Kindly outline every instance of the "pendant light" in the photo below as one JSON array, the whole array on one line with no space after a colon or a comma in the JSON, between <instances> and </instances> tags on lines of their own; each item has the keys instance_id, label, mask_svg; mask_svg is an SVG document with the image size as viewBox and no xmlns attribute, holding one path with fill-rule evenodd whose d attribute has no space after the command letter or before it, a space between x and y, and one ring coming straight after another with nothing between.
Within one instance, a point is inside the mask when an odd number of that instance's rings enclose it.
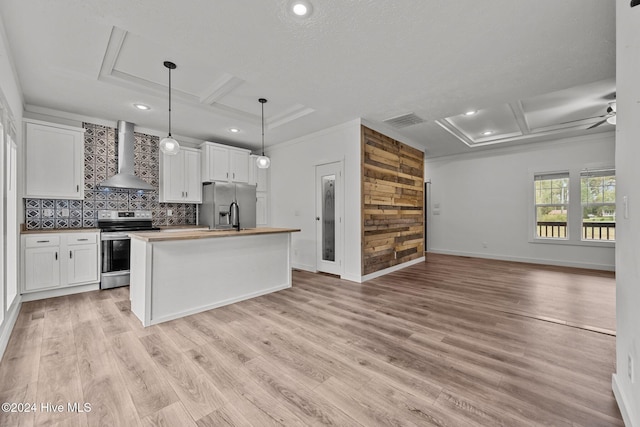
<instances>
[{"instance_id":1,"label":"pendant light","mask_svg":"<svg viewBox=\"0 0 640 427\"><path fill-rule=\"evenodd\" d=\"M270 160L269 157L265 156L264 149L264 105L268 100L264 98L260 98L258 101L261 103L262 111L262 153L256 160L257 167L263 169L269 168L270 164Z\"/></svg>"},{"instance_id":2,"label":"pendant light","mask_svg":"<svg viewBox=\"0 0 640 427\"><path fill-rule=\"evenodd\" d=\"M173 138L171 134L171 70L177 67L175 63L169 61L165 61L164 65L169 71L169 127L168 136L164 138L160 141L160 149L164 154L171 155L176 155L180 150L180 146L176 139Z\"/></svg>"}]
</instances>

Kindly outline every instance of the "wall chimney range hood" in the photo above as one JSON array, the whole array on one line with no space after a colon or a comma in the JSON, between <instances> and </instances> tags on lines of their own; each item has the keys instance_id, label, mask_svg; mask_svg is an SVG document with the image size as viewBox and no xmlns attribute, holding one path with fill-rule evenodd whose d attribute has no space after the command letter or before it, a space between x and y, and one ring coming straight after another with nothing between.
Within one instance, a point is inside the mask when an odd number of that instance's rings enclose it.
<instances>
[{"instance_id":1,"label":"wall chimney range hood","mask_svg":"<svg viewBox=\"0 0 640 427\"><path fill-rule=\"evenodd\" d=\"M99 184L102 187L143 190L154 190L155 188L150 184L134 175L134 145L135 141L134 132L134 124L124 121L118 121L118 173Z\"/></svg>"}]
</instances>

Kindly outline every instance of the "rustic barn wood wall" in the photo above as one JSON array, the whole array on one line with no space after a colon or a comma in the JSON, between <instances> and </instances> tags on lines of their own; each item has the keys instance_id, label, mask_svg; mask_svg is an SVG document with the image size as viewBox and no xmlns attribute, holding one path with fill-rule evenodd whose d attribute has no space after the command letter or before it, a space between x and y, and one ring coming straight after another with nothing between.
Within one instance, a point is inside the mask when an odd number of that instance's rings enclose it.
<instances>
[{"instance_id":1,"label":"rustic barn wood wall","mask_svg":"<svg viewBox=\"0 0 640 427\"><path fill-rule=\"evenodd\" d=\"M366 127L362 126L361 132L362 146L362 275L368 274L421 257L424 251L424 218L423 211L424 185L424 163L423 152Z\"/></svg>"}]
</instances>

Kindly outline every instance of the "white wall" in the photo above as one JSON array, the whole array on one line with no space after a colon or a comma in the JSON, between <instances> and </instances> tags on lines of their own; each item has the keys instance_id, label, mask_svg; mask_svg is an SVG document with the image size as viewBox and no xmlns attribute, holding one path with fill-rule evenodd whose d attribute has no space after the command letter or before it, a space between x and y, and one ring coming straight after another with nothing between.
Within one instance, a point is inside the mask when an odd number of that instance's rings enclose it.
<instances>
[{"instance_id":1,"label":"white wall","mask_svg":"<svg viewBox=\"0 0 640 427\"><path fill-rule=\"evenodd\" d=\"M23 103L22 92L14 70L11 54L7 40L3 22L0 16L0 91L14 120L16 129L16 141L20 155L21 146ZM0 307L4 315L0 327L0 358L3 354L19 309L21 299L18 295L11 307L5 308L3 303ZM3 200L0 204L0 232L2 236L1 243L5 246L7 227L17 227L17 224L7 224L5 210L6 195L4 182L0 179L0 196ZM2 301L6 301L6 273L7 253L15 254L19 249L9 247L0 249L0 261L2 265L0 277L0 290L3 294ZM5 161L6 155L4 143L0 148L1 174L5 175ZM21 211L17 213L17 218L21 217Z\"/></svg>"},{"instance_id":2,"label":"white wall","mask_svg":"<svg viewBox=\"0 0 640 427\"><path fill-rule=\"evenodd\" d=\"M618 215L618 241L616 245L616 276L617 286L616 305L617 336L616 340L617 372L613 378L613 389L628 427L640 427L640 173L640 79L640 6L630 9L628 0L617 0L617 7L617 111L616 148L617 187L617 212L623 212L624 208L623 197L627 195L629 203L629 218ZM628 355L634 358L635 378L633 383L628 377Z\"/></svg>"},{"instance_id":3,"label":"white wall","mask_svg":"<svg viewBox=\"0 0 640 427\"><path fill-rule=\"evenodd\" d=\"M531 216L532 172L570 170L576 174L585 166L614 165L614 133L608 132L585 137L569 138L552 142L525 145L433 159L425 161L425 178L431 181L431 205L427 227L429 235L429 250L434 252L528 262L606 269L614 269L614 248L534 243L529 242L530 225L533 221ZM433 215L435 203L440 204L440 215Z\"/></svg>"},{"instance_id":4,"label":"white wall","mask_svg":"<svg viewBox=\"0 0 640 427\"><path fill-rule=\"evenodd\" d=\"M270 184L270 221L272 226L300 228L301 232L292 234L293 267L316 272L316 224L315 165L344 160L344 202L345 212L343 232L344 240L343 278L350 280L359 281L361 277L361 212L360 163L360 120L354 120L347 123L271 147L267 154L271 157Z\"/></svg>"}]
</instances>

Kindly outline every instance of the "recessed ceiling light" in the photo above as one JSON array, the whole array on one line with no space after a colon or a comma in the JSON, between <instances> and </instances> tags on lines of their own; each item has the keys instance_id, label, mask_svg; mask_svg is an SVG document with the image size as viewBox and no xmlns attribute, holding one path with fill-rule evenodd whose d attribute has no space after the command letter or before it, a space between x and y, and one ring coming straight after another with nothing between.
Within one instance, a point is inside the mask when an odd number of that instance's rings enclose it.
<instances>
[{"instance_id":1,"label":"recessed ceiling light","mask_svg":"<svg viewBox=\"0 0 640 427\"><path fill-rule=\"evenodd\" d=\"M145 110L150 110L150 107L146 105L138 103L134 103L136 104L133 104L136 109L147 111Z\"/></svg>"},{"instance_id":2,"label":"recessed ceiling light","mask_svg":"<svg viewBox=\"0 0 640 427\"><path fill-rule=\"evenodd\" d=\"M471 110L466 112L463 114L466 116L471 116L477 114L477 110Z\"/></svg>"},{"instance_id":3,"label":"recessed ceiling light","mask_svg":"<svg viewBox=\"0 0 640 427\"><path fill-rule=\"evenodd\" d=\"M229 128L229 132L234 133L239 133L240 131L240 129L233 127L231 128Z\"/></svg>"},{"instance_id":4,"label":"recessed ceiling light","mask_svg":"<svg viewBox=\"0 0 640 427\"><path fill-rule=\"evenodd\" d=\"M299 17L306 17L310 15L312 11L312 4L305 0L299 0L292 2L291 9L294 14Z\"/></svg>"},{"instance_id":5,"label":"recessed ceiling light","mask_svg":"<svg viewBox=\"0 0 640 427\"><path fill-rule=\"evenodd\" d=\"M482 134L482 135L487 136L493 134L494 132L490 130L486 130L488 131L484 131Z\"/></svg>"}]
</instances>

